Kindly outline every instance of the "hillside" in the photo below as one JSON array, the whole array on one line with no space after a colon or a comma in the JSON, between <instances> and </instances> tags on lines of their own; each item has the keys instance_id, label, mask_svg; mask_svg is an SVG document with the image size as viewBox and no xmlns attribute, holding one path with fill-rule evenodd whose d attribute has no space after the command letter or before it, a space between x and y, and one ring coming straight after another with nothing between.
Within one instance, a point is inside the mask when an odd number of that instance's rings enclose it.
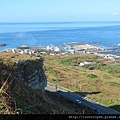
<instances>
[{"instance_id":1,"label":"hillside","mask_svg":"<svg viewBox=\"0 0 120 120\"><path fill-rule=\"evenodd\" d=\"M119 103L120 105L120 100L118 96L120 96L120 63L120 59L114 59L116 60L110 59L106 59L102 57L92 54L72 54L74 55L69 54L67 55L61 56L57 56L43 55L44 60L45 58L45 63L44 67L45 71L48 81L52 82L52 83L60 85L74 91L75 92L79 93L85 97L87 97L91 99L104 105L114 109L120 111L120 108ZM84 63L86 63L86 64L90 63L90 65L88 65L80 66Z\"/></svg>"},{"instance_id":2,"label":"hillside","mask_svg":"<svg viewBox=\"0 0 120 120\"><path fill-rule=\"evenodd\" d=\"M18 54L6 53L2 52L4 53L0 53L0 113L3 114L90 114L95 113L94 111L87 107L83 105L75 103L59 95L54 92L44 91L44 87L46 87L46 79L48 79L45 74L43 68L45 69L45 67L43 67L43 58L41 57L32 57L26 54ZM65 74L63 73L62 72L61 76Z\"/></svg>"}]
</instances>

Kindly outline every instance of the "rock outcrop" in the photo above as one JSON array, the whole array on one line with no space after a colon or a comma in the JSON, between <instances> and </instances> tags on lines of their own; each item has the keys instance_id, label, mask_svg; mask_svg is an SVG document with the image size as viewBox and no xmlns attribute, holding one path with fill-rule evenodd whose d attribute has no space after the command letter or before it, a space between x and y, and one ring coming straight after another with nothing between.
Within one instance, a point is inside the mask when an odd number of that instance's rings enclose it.
<instances>
[{"instance_id":1,"label":"rock outcrop","mask_svg":"<svg viewBox=\"0 0 120 120\"><path fill-rule=\"evenodd\" d=\"M11 73L13 77L14 75L15 80L20 80L24 81L25 84L30 87L34 89L36 89L40 90L40 94L41 96L45 95L42 93L44 93L44 89L47 85L47 80L46 76L44 72L43 65L44 59L41 57L36 57L32 58L32 57L26 55L26 56L23 57L29 57L26 59L22 57L24 56L19 56L19 55L17 56L12 57L14 58L8 59L2 59L0 60L1 66L1 70L5 70L4 69L10 72L10 75ZM6 79L5 77L4 81ZM21 59L22 58L24 59Z\"/></svg>"},{"instance_id":2,"label":"rock outcrop","mask_svg":"<svg viewBox=\"0 0 120 120\"><path fill-rule=\"evenodd\" d=\"M43 69L43 63L44 59L40 57L41 58L39 58L35 60L19 61L17 62L19 70L18 68L18 71L15 72L15 76L19 79L25 81L26 84L30 87L34 89L36 89L40 90L40 94L43 95L44 91L44 89L47 85L47 79Z\"/></svg>"}]
</instances>

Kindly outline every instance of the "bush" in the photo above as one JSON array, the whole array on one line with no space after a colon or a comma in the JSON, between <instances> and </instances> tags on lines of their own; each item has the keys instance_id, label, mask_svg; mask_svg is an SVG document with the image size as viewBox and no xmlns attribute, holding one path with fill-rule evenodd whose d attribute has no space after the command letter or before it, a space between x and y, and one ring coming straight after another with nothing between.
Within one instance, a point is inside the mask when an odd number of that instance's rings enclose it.
<instances>
[{"instance_id":1,"label":"bush","mask_svg":"<svg viewBox=\"0 0 120 120\"><path fill-rule=\"evenodd\" d=\"M96 76L98 75L92 74L87 74L86 77L93 78L93 79L98 77Z\"/></svg>"},{"instance_id":2,"label":"bush","mask_svg":"<svg viewBox=\"0 0 120 120\"><path fill-rule=\"evenodd\" d=\"M94 70L96 68L93 66L89 66L88 69L90 70Z\"/></svg>"},{"instance_id":3,"label":"bush","mask_svg":"<svg viewBox=\"0 0 120 120\"><path fill-rule=\"evenodd\" d=\"M108 83L111 85L109 86L120 86L120 83L112 82Z\"/></svg>"},{"instance_id":4,"label":"bush","mask_svg":"<svg viewBox=\"0 0 120 120\"><path fill-rule=\"evenodd\" d=\"M66 65L66 66L71 65L72 61L71 57L70 59L63 59L58 61L60 65L61 64Z\"/></svg>"}]
</instances>

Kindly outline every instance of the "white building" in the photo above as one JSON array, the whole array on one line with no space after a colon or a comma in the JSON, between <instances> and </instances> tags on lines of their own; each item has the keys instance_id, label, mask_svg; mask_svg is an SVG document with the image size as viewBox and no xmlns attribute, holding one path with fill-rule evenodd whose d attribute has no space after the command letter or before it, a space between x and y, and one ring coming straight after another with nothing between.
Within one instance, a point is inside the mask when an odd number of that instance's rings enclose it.
<instances>
[{"instance_id":1,"label":"white building","mask_svg":"<svg viewBox=\"0 0 120 120\"><path fill-rule=\"evenodd\" d=\"M56 46L54 48L54 52L60 52L60 48Z\"/></svg>"},{"instance_id":2,"label":"white building","mask_svg":"<svg viewBox=\"0 0 120 120\"><path fill-rule=\"evenodd\" d=\"M74 48L70 48L66 50L68 52L72 54L76 53L75 52L75 49Z\"/></svg>"},{"instance_id":3,"label":"white building","mask_svg":"<svg viewBox=\"0 0 120 120\"><path fill-rule=\"evenodd\" d=\"M89 66L93 64L92 62L83 62L79 64L80 67L81 65L81 67L85 65L88 65Z\"/></svg>"}]
</instances>

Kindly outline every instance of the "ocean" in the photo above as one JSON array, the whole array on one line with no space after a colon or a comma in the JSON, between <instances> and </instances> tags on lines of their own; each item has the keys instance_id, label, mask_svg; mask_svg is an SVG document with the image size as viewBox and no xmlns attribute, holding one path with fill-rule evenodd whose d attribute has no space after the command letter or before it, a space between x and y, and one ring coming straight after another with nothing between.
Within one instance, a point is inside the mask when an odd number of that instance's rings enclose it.
<instances>
[{"instance_id":1,"label":"ocean","mask_svg":"<svg viewBox=\"0 0 120 120\"><path fill-rule=\"evenodd\" d=\"M1 45L3 43L8 45L4 46L0 46L0 51L6 48L15 48L23 44L30 46L41 46L52 45L56 46L57 45L61 45L62 43L71 42L84 42L92 44L98 44L101 46L100 47L108 49L114 49L114 53L112 54L119 55L120 57L120 22L48 22L44 23L45 22L41 23L0 23L0 43Z\"/></svg>"}]
</instances>

